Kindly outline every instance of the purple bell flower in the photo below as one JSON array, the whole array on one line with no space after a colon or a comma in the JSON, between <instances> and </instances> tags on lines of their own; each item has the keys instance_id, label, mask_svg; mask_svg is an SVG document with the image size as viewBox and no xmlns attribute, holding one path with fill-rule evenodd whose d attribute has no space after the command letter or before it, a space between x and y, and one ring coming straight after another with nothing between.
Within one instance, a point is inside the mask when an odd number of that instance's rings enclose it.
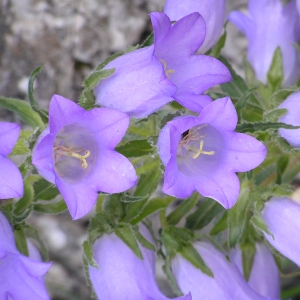
<instances>
[{"instance_id":1,"label":"purple bell flower","mask_svg":"<svg viewBox=\"0 0 300 300\"><path fill-rule=\"evenodd\" d=\"M280 47L282 52L284 77L283 86L291 85L295 83L299 75L299 59L297 49L292 45L300 40L300 18L296 6L296 0L293 0L283 8L281 0L249 0L248 9L249 11L248 15L234 11L229 16L229 20L235 24L246 36L249 42L248 47L248 52L247 56L250 63L255 72L257 78L263 83L267 83L267 74L270 68L274 53L277 47Z\"/></svg>"},{"instance_id":2,"label":"purple bell flower","mask_svg":"<svg viewBox=\"0 0 300 300\"><path fill-rule=\"evenodd\" d=\"M235 172L246 172L258 166L265 159L267 152L267 148L253 137L245 134L234 132L238 120L236 111L230 99L226 97L215 101L203 108L199 116L188 116L178 117L167 123L160 133L158 141L158 149L159 155L163 163L166 167L163 188L164 193L180 198L185 198L191 195L195 189L203 196L213 198L223 206L228 209L232 207L238 199L240 187L240 182Z\"/></svg>"},{"instance_id":3,"label":"purple bell flower","mask_svg":"<svg viewBox=\"0 0 300 300\"><path fill-rule=\"evenodd\" d=\"M37 251L32 244L29 244L29 257L24 256L17 250L12 229L9 223L1 211L0 214L0 292L0 299L7 300L7 299L18 300L28 299L33 300L45 300L50 299L44 284L44 276L51 266L51 263L46 263L40 262L40 260L37 256Z\"/></svg>"},{"instance_id":4,"label":"purple bell flower","mask_svg":"<svg viewBox=\"0 0 300 300\"><path fill-rule=\"evenodd\" d=\"M300 126L300 112L299 108L300 100L300 91L297 91L288 96L288 98L280 104L278 108L284 108L288 110L287 114L281 117L279 121L287 124L296 126ZM286 129L282 128L278 130L278 131L281 136L288 141L288 143L295 147L299 148L300 146L300 129Z\"/></svg>"},{"instance_id":5,"label":"purple bell flower","mask_svg":"<svg viewBox=\"0 0 300 300\"><path fill-rule=\"evenodd\" d=\"M161 107L173 100L173 96L176 92L176 88L166 77L163 66L153 54L154 50L153 46L136 50L121 56L106 65L104 69L109 69L116 68L115 73L108 78L101 80L94 90L97 104L101 106L114 109L128 114L136 118L140 118L145 117L157 110Z\"/></svg>"},{"instance_id":6,"label":"purple bell flower","mask_svg":"<svg viewBox=\"0 0 300 300\"><path fill-rule=\"evenodd\" d=\"M203 42L206 34L205 26L205 22L199 13L193 13L180 19L173 26L167 14L162 13L151 13L150 15L154 31L154 45L155 49L154 54L164 66L166 75L169 79L179 89L173 98L186 108L194 111L198 111L211 102L211 98L207 95L202 95L204 91L216 85L230 81L232 78L230 73L226 66L215 58L208 56L195 54Z\"/></svg>"},{"instance_id":7,"label":"purple bell flower","mask_svg":"<svg viewBox=\"0 0 300 300\"><path fill-rule=\"evenodd\" d=\"M183 0L166 0L164 12L169 17L171 21L177 21L185 16L190 14L194 12L198 12L203 18L205 22L206 26L206 33L205 38L203 43L198 50L200 53L204 53L214 46L218 40L220 36L222 31L225 18L226 6L226 0Z\"/></svg>"},{"instance_id":8,"label":"purple bell flower","mask_svg":"<svg viewBox=\"0 0 300 300\"><path fill-rule=\"evenodd\" d=\"M66 202L73 219L78 219L90 211L95 203L98 195L97 191L109 193L117 193L122 192L134 186L137 180L135 171L128 159L114 150L115 146L121 141L128 127L129 121L129 116L121 112L103 108L97 108L87 111L70 100L58 95L54 95L50 102L49 117L49 127L41 135L33 152L33 163L42 177L57 186Z\"/></svg>"},{"instance_id":9,"label":"purple bell flower","mask_svg":"<svg viewBox=\"0 0 300 300\"><path fill-rule=\"evenodd\" d=\"M300 235L300 225L299 221L300 209L300 205L289 198L285 197L286 198L272 198L266 203L264 208L262 212L262 217L267 225L269 230L272 235L264 234L265 237L272 246L285 256L300 266L300 255L299 257L300 247L299 243Z\"/></svg>"},{"instance_id":10,"label":"purple bell flower","mask_svg":"<svg viewBox=\"0 0 300 300\"><path fill-rule=\"evenodd\" d=\"M13 162L5 157L10 154L18 139L20 131L20 126L16 124L12 123L4 122L0 122L0 184L0 199L18 198L23 196L23 180L21 174L19 170Z\"/></svg>"},{"instance_id":11,"label":"purple bell flower","mask_svg":"<svg viewBox=\"0 0 300 300\"><path fill-rule=\"evenodd\" d=\"M214 274L214 278L210 277L199 270L179 254L172 259L172 270L175 277L180 288L184 293L191 292L193 300L214 300L218 299L227 300L239 299L248 300L262 300L266 298L256 293L248 284L235 264L229 262L225 255L216 249L210 244L206 242L198 242L194 244L194 246L201 256L206 264Z\"/></svg>"},{"instance_id":12,"label":"purple bell flower","mask_svg":"<svg viewBox=\"0 0 300 300\"><path fill-rule=\"evenodd\" d=\"M260 295L274 299L280 299L280 275L274 258L267 246L262 243L255 243L256 251L250 275L248 282L249 286ZM230 253L230 258L233 263L237 266L243 275L242 257L242 253L240 249L232 249Z\"/></svg>"},{"instance_id":13,"label":"purple bell flower","mask_svg":"<svg viewBox=\"0 0 300 300\"><path fill-rule=\"evenodd\" d=\"M144 260L139 259L135 254L115 233L104 235L96 241L93 248L94 252L94 257L100 269L89 266L89 275L98 299L125 300L131 299L144 300L167 300L168 298L162 294L157 285L155 278L155 252L145 248L140 245L140 247ZM191 294L176 298L178 300L192 300ZM147 237L151 242L153 241Z\"/></svg>"}]
</instances>

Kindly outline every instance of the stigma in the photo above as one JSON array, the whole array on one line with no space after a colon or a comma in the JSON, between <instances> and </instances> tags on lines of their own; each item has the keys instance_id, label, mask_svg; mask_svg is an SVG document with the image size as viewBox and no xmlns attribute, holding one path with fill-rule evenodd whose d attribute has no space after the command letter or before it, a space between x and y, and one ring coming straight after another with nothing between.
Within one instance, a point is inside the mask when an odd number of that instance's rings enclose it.
<instances>
[{"instance_id":1,"label":"stigma","mask_svg":"<svg viewBox=\"0 0 300 300\"><path fill-rule=\"evenodd\" d=\"M175 70L173 69L169 69L168 71L167 67L167 63L163 60L158 60L163 64L165 75L166 73L166 77L169 79L170 78L170 74L176 73L175 72Z\"/></svg>"}]
</instances>

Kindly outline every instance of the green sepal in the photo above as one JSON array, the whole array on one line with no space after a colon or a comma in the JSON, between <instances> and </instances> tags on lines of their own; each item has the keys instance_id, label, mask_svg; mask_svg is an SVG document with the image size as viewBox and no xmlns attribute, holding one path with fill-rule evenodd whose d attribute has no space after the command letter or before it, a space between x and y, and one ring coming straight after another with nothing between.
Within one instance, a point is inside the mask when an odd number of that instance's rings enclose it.
<instances>
[{"instance_id":1,"label":"green sepal","mask_svg":"<svg viewBox=\"0 0 300 300\"><path fill-rule=\"evenodd\" d=\"M279 89L284 79L283 67L282 52L280 48L281 47L277 47L274 53L271 65L269 70L267 74L267 82L274 92L275 91Z\"/></svg>"},{"instance_id":2,"label":"green sepal","mask_svg":"<svg viewBox=\"0 0 300 300\"><path fill-rule=\"evenodd\" d=\"M140 47L143 48L149 46L151 46L154 42L154 32L151 32L148 36L142 43Z\"/></svg>"},{"instance_id":3,"label":"green sepal","mask_svg":"<svg viewBox=\"0 0 300 300\"><path fill-rule=\"evenodd\" d=\"M117 70L114 68L112 69L110 69L98 70L94 72L86 78L83 82L83 86L88 89L93 89L100 81L109 77Z\"/></svg>"},{"instance_id":4,"label":"green sepal","mask_svg":"<svg viewBox=\"0 0 300 300\"><path fill-rule=\"evenodd\" d=\"M116 218L117 220L121 220L124 218L125 214L125 203L121 202L122 193L118 193L120 194L112 194L107 196L103 204L103 212L104 214L108 214L111 218Z\"/></svg>"},{"instance_id":5,"label":"green sepal","mask_svg":"<svg viewBox=\"0 0 300 300\"><path fill-rule=\"evenodd\" d=\"M47 204L34 204L34 210L42 213L57 214L63 212L67 210L67 208L66 204L64 200L61 200L61 201L53 203Z\"/></svg>"},{"instance_id":6,"label":"green sepal","mask_svg":"<svg viewBox=\"0 0 300 300\"><path fill-rule=\"evenodd\" d=\"M27 124L31 126L31 127L35 129L37 127L44 127L44 123L41 118L39 114L37 112L33 111L29 104L26 102L18 99L10 98L0 97L0 107L6 109L15 113Z\"/></svg>"},{"instance_id":7,"label":"green sepal","mask_svg":"<svg viewBox=\"0 0 300 300\"><path fill-rule=\"evenodd\" d=\"M168 122L173 120L176 117L183 115L184 111L185 110L177 110L177 111L173 113L169 113L162 118L160 122L160 129L164 127Z\"/></svg>"},{"instance_id":8,"label":"green sepal","mask_svg":"<svg viewBox=\"0 0 300 300\"><path fill-rule=\"evenodd\" d=\"M141 139L147 139L147 140L150 144L152 143L153 137L158 135L157 120L157 113L153 113L153 114L147 117L148 118L139 119L139 120L131 118L129 127L127 133L131 135L130 141L131 140L143 138ZM125 138L128 136L126 134Z\"/></svg>"},{"instance_id":9,"label":"green sepal","mask_svg":"<svg viewBox=\"0 0 300 300\"><path fill-rule=\"evenodd\" d=\"M276 184L279 184L279 186L282 182L282 178L283 174L287 167L289 163L289 156L285 155L281 155L278 160L276 166L277 164L277 173Z\"/></svg>"},{"instance_id":10,"label":"green sepal","mask_svg":"<svg viewBox=\"0 0 300 300\"><path fill-rule=\"evenodd\" d=\"M125 53L121 52L116 52L118 53L113 54L108 57L96 67L96 71L98 71L102 69L109 63L120 56L121 56Z\"/></svg>"},{"instance_id":11,"label":"green sepal","mask_svg":"<svg viewBox=\"0 0 300 300\"><path fill-rule=\"evenodd\" d=\"M205 263L203 259L196 249L195 250L194 246L191 244L184 247L180 250L180 254L187 260L192 264L198 269L202 271L205 274L212 278L214 278L214 276L212 272L208 266Z\"/></svg>"},{"instance_id":12,"label":"green sepal","mask_svg":"<svg viewBox=\"0 0 300 300\"><path fill-rule=\"evenodd\" d=\"M44 110L40 109L38 102L35 100L34 93L34 82L37 76L42 70L42 66L38 66L30 75L28 87L28 96L31 107L33 111L37 112L40 116L44 123L48 123L48 115Z\"/></svg>"},{"instance_id":13,"label":"green sepal","mask_svg":"<svg viewBox=\"0 0 300 300\"><path fill-rule=\"evenodd\" d=\"M246 244L241 244L240 249L241 247L242 255L242 263L244 276L247 282L249 280L256 252L255 244L251 243L244 243Z\"/></svg>"},{"instance_id":14,"label":"green sepal","mask_svg":"<svg viewBox=\"0 0 300 300\"><path fill-rule=\"evenodd\" d=\"M32 134L32 131L26 131L22 130L20 133L20 135L17 142L14 147L10 155L27 155L31 153L30 149L29 148L28 140Z\"/></svg>"},{"instance_id":15,"label":"green sepal","mask_svg":"<svg viewBox=\"0 0 300 300\"><path fill-rule=\"evenodd\" d=\"M192 214L187 217L185 226L190 229L194 230L198 230L201 229L210 223L214 217L215 217L225 209L218 203L214 200L210 198L205 198L200 204L197 210Z\"/></svg>"},{"instance_id":16,"label":"green sepal","mask_svg":"<svg viewBox=\"0 0 300 300\"><path fill-rule=\"evenodd\" d=\"M24 230L23 225L18 225L14 230L14 238L15 236L16 245L18 249L23 255L28 256L29 256L28 246L27 243L27 239Z\"/></svg>"},{"instance_id":17,"label":"green sepal","mask_svg":"<svg viewBox=\"0 0 300 300\"><path fill-rule=\"evenodd\" d=\"M135 225L136 224L137 224L145 218L150 215L158 211L158 210L166 208L170 203L174 201L175 198L168 196L170 197L162 198L153 198L149 200L148 201L143 207L137 217L131 220L131 224Z\"/></svg>"},{"instance_id":18,"label":"green sepal","mask_svg":"<svg viewBox=\"0 0 300 300\"><path fill-rule=\"evenodd\" d=\"M197 192L194 192L189 198L185 200L175 209L167 216L167 223L170 225L177 225L184 215L186 214L196 206L199 200L200 196Z\"/></svg>"},{"instance_id":19,"label":"green sepal","mask_svg":"<svg viewBox=\"0 0 300 300\"><path fill-rule=\"evenodd\" d=\"M79 98L79 105L84 108L88 110L89 109L91 109L95 107L95 98L93 92L93 90L89 89L84 89Z\"/></svg>"},{"instance_id":20,"label":"green sepal","mask_svg":"<svg viewBox=\"0 0 300 300\"><path fill-rule=\"evenodd\" d=\"M59 193L59 191L56 186L53 185L53 184L42 178L39 181L35 182L33 186L34 190L34 199L33 201L35 202L39 200L46 200L46 201L54 199Z\"/></svg>"},{"instance_id":21,"label":"green sepal","mask_svg":"<svg viewBox=\"0 0 300 300\"><path fill-rule=\"evenodd\" d=\"M285 115L288 111L288 110L284 108L279 108L281 109L275 109L270 111L266 111L264 114L264 120L267 121L273 122L277 122L280 117Z\"/></svg>"},{"instance_id":22,"label":"green sepal","mask_svg":"<svg viewBox=\"0 0 300 300\"><path fill-rule=\"evenodd\" d=\"M143 236L138 230L139 229L134 230L134 232L137 239L140 244L145 248L149 249L153 251L156 251L156 247Z\"/></svg>"},{"instance_id":23,"label":"green sepal","mask_svg":"<svg viewBox=\"0 0 300 300\"><path fill-rule=\"evenodd\" d=\"M153 148L151 144L150 144L148 140L132 140L134 141L130 141L123 145L116 147L115 150L128 158L137 157L145 155L152 154L153 152Z\"/></svg>"},{"instance_id":24,"label":"green sepal","mask_svg":"<svg viewBox=\"0 0 300 300\"><path fill-rule=\"evenodd\" d=\"M226 28L227 23L225 23L224 28L224 32L221 36L218 41L212 49L209 54L211 56L218 58L220 56L221 52L225 45L227 35Z\"/></svg>"},{"instance_id":25,"label":"green sepal","mask_svg":"<svg viewBox=\"0 0 300 300\"><path fill-rule=\"evenodd\" d=\"M94 259L93 254L93 246L88 242L90 241L84 241L83 244L83 253L84 257L89 265L95 268L99 269L99 267L97 263Z\"/></svg>"},{"instance_id":26,"label":"green sepal","mask_svg":"<svg viewBox=\"0 0 300 300\"><path fill-rule=\"evenodd\" d=\"M229 230L228 235L228 243L230 248L234 248L239 241L242 236L245 224L247 221L247 214L246 214L249 202L249 194L250 190L248 185L248 181L244 181L241 185L241 189L239 197L236 203L228 212L228 226Z\"/></svg>"},{"instance_id":27,"label":"green sepal","mask_svg":"<svg viewBox=\"0 0 300 300\"><path fill-rule=\"evenodd\" d=\"M118 237L134 252L136 256L142 260L143 260L143 256L137 241L137 239L133 229L132 228L129 224L121 223L115 228L115 232Z\"/></svg>"},{"instance_id":28,"label":"green sepal","mask_svg":"<svg viewBox=\"0 0 300 300\"><path fill-rule=\"evenodd\" d=\"M269 235L273 236L269 230L265 222L261 216L262 215L258 212L254 212L254 213L250 220L252 225L260 232L262 231Z\"/></svg>"},{"instance_id":29,"label":"green sepal","mask_svg":"<svg viewBox=\"0 0 300 300\"><path fill-rule=\"evenodd\" d=\"M120 199L122 202L129 203L136 202L147 199L149 196L149 194L147 194L144 196L137 196L131 195L124 193Z\"/></svg>"},{"instance_id":30,"label":"green sepal","mask_svg":"<svg viewBox=\"0 0 300 300\"><path fill-rule=\"evenodd\" d=\"M183 294L179 287L175 278L172 272L171 265L169 258L167 258L166 264L162 267L165 274L172 288L172 289L177 296L182 296Z\"/></svg>"},{"instance_id":31,"label":"green sepal","mask_svg":"<svg viewBox=\"0 0 300 300\"><path fill-rule=\"evenodd\" d=\"M212 235L216 235L221 232L228 228L228 223L227 221L228 217L228 211L225 211L222 216L215 225L214 225L209 234Z\"/></svg>"},{"instance_id":32,"label":"green sepal","mask_svg":"<svg viewBox=\"0 0 300 300\"><path fill-rule=\"evenodd\" d=\"M299 129L300 127L300 126L295 126L280 122L256 122L254 123L245 123L237 125L235 130L238 132L244 133L247 132L251 132L271 130L277 130L281 128L288 129Z\"/></svg>"}]
</instances>

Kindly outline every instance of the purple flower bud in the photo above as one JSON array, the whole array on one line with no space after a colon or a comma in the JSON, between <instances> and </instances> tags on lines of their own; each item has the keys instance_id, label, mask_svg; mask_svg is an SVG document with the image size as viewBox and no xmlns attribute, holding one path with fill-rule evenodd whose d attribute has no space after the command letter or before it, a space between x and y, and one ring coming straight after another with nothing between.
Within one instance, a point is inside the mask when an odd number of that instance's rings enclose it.
<instances>
[{"instance_id":1,"label":"purple flower bud","mask_svg":"<svg viewBox=\"0 0 300 300\"><path fill-rule=\"evenodd\" d=\"M139 259L135 254L115 233L104 235L95 242L94 247L94 257L100 269L89 266L89 274L95 291L99 299L111 299L126 300L130 299L149 300L165 300L169 299L160 292L155 279L155 252L145 248L140 245L140 247L144 260ZM180 300L193 300L189 294L175 299Z\"/></svg>"},{"instance_id":2,"label":"purple flower bud","mask_svg":"<svg viewBox=\"0 0 300 300\"><path fill-rule=\"evenodd\" d=\"M188 116L178 117L167 123L160 133L158 141L158 146L160 158L166 167L163 188L164 193L180 198L185 198L191 195L195 189L205 197L210 197L216 200L227 209L232 207L238 199L240 187L240 183L235 172L246 172L258 166L265 159L267 152L267 148L260 142L248 135L240 133L234 132L237 122L237 116L236 111L229 97L227 97L219 99L204 107L199 116Z\"/></svg>"},{"instance_id":3,"label":"purple flower bud","mask_svg":"<svg viewBox=\"0 0 300 300\"><path fill-rule=\"evenodd\" d=\"M207 52L218 40L221 34L224 22L226 9L226 0L183 0L167 0L165 6L164 13L169 17L171 21L177 21L185 16L190 14L194 12L198 12L203 18L205 22L206 26L206 33L204 41L202 45L200 46L199 51L203 53Z\"/></svg>"},{"instance_id":4,"label":"purple flower bud","mask_svg":"<svg viewBox=\"0 0 300 300\"><path fill-rule=\"evenodd\" d=\"M153 54L154 50L153 46L136 50L121 56L106 65L104 69L116 69L115 73L108 78L101 80L94 90L97 104L109 108L115 109L128 114L134 117L139 118L147 116L166 104L173 100L173 96L176 92L176 88L166 77L163 66Z\"/></svg>"},{"instance_id":5,"label":"purple flower bud","mask_svg":"<svg viewBox=\"0 0 300 300\"><path fill-rule=\"evenodd\" d=\"M52 263L41 263L37 257L37 251L33 245L29 244L29 250L30 256L28 257L21 254L17 249L15 244L13 232L11 227L4 215L0 212L0 290L0 299L6 299L21 300L25 299L38 300L45 300L50 298L46 290L43 278L47 271L48 271Z\"/></svg>"},{"instance_id":6,"label":"purple flower bud","mask_svg":"<svg viewBox=\"0 0 300 300\"><path fill-rule=\"evenodd\" d=\"M198 242L194 244L194 246L201 256L206 264L214 274L213 278L203 273L180 255L179 254L174 257L172 261L172 270L174 275L181 290L185 293L190 291L194 300L213 300L217 299L228 300L236 299L251 300L262 300L266 298L253 291L247 283L235 264L229 262L225 255L216 249L210 244L206 242Z\"/></svg>"},{"instance_id":7,"label":"purple flower bud","mask_svg":"<svg viewBox=\"0 0 300 300\"><path fill-rule=\"evenodd\" d=\"M246 36L249 42L248 47L248 52L247 57L256 74L257 78L265 84L267 81L267 74L270 68L274 53L277 47L280 47L282 52L284 77L283 86L291 85L295 83L299 75L299 62L298 53L293 44L297 42L300 38L300 29L299 31L300 20L296 5L296 1L293 0L283 8L280 0L250 0L248 5L249 15L234 11L229 16L229 20L235 24Z\"/></svg>"},{"instance_id":8,"label":"purple flower bud","mask_svg":"<svg viewBox=\"0 0 300 300\"><path fill-rule=\"evenodd\" d=\"M287 124L296 126L300 126L300 113L298 107L299 109L300 99L300 91L297 91L288 96L288 98L280 104L278 108L284 108L288 110L287 114L281 117L279 121ZM294 147L300 147L300 129L284 129L282 128L277 132L285 139Z\"/></svg>"},{"instance_id":9,"label":"purple flower bud","mask_svg":"<svg viewBox=\"0 0 300 300\"><path fill-rule=\"evenodd\" d=\"M260 243L256 243L256 251L250 275L248 282L249 286L260 295L274 299L280 299L280 275L276 263L272 254L266 245ZM230 258L232 262L236 264L242 274L243 274L242 257L242 253L240 249L232 249L230 253Z\"/></svg>"},{"instance_id":10,"label":"purple flower bud","mask_svg":"<svg viewBox=\"0 0 300 300\"><path fill-rule=\"evenodd\" d=\"M134 186L137 180L135 171L128 159L114 150L115 146L121 141L128 127L129 121L129 115L110 109L98 108L86 111L73 102L58 95L54 95L50 103L49 126L41 135L33 152L33 163L43 177L57 186L66 202L73 219L78 219L90 211L95 203L98 195L97 191L109 193L117 193L122 192Z\"/></svg>"},{"instance_id":11,"label":"purple flower bud","mask_svg":"<svg viewBox=\"0 0 300 300\"><path fill-rule=\"evenodd\" d=\"M5 157L10 154L18 139L20 131L19 125L12 123L0 122L0 177L0 199L17 198L22 197L23 193L23 182L21 174L17 167L10 160Z\"/></svg>"},{"instance_id":12,"label":"purple flower bud","mask_svg":"<svg viewBox=\"0 0 300 300\"><path fill-rule=\"evenodd\" d=\"M227 82L231 80L231 74L225 65L213 57L195 54L203 42L206 34L205 27L205 23L202 17L197 13L193 13L180 19L173 26L167 15L163 13L151 13L150 15L154 31L154 45L155 49L154 54L159 60L163 64L166 75L169 79L178 89L174 97L181 105L191 110L198 111L211 102L211 98L207 95L202 95L203 92L215 85Z\"/></svg>"},{"instance_id":13,"label":"purple flower bud","mask_svg":"<svg viewBox=\"0 0 300 300\"><path fill-rule=\"evenodd\" d=\"M262 212L262 217L267 225L269 230L272 235L264 234L265 237L271 245L275 248L285 256L300 266L300 258L299 254L300 250L299 240L300 236L300 225L299 221L300 209L300 205L289 198L285 197L286 198L272 198L266 203L264 208Z\"/></svg>"}]
</instances>

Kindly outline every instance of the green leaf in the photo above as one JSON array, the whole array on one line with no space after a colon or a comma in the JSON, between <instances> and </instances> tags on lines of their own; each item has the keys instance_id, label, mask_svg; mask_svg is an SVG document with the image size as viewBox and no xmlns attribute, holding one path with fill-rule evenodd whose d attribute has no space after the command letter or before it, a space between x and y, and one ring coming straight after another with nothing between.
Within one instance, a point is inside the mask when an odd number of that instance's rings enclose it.
<instances>
[{"instance_id":1,"label":"green leaf","mask_svg":"<svg viewBox=\"0 0 300 300\"><path fill-rule=\"evenodd\" d=\"M127 203L137 202L143 200L147 199L149 196L149 194L148 194L144 196L135 196L124 193L121 198L121 201Z\"/></svg>"},{"instance_id":2,"label":"green leaf","mask_svg":"<svg viewBox=\"0 0 300 300\"><path fill-rule=\"evenodd\" d=\"M34 194L35 194L34 199L35 203L37 200L51 200L55 198L59 193L59 191L53 184L42 178L38 181L34 183Z\"/></svg>"},{"instance_id":3,"label":"green leaf","mask_svg":"<svg viewBox=\"0 0 300 300\"><path fill-rule=\"evenodd\" d=\"M275 91L279 89L283 81L284 77L283 70L283 66L282 53L280 47L277 47L277 48L274 53L271 65L269 70L267 74L267 79L268 83L272 88L273 91Z\"/></svg>"},{"instance_id":4,"label":"green leaf","mask_svg":"<svg viewBox=\"0 0 300 300\"><path fill-rule=\"evenodd\" d=\"M125 203L121 202L122 193L118 193L120 194L115 194L107 195L107 196L104 202L104 206L103 208L104 214L108 214L117 219L120 220L125 216Z\"/></svg>"},{"instance_id":5,"label":"green leaf","mask_svg":"<svg viewBox=\"0 0 300 300\"><path fill-rule=\"evenodd\" d=\"M215 235L223 231L227 228L228 222L227 223L228 215L228 211L225 211L221 218L220 219L213 227L210 232L210 235Z\"/></svg>"},{"instance_id":6,"label":"green leaf","mask_svg":"<svg viewBox=\"0 0 300 300\"><path fill-rule=\"evenodd\" d=\"M25 123L29 125L33 128L40 127L44 128L44 124L41 118L38 113L32 110L29 104L24 101L18 99L10 98L0 97L0 107L11 111L17 114Z\"/></svg>"},{"instance_id":7,"label":"green leaf","mask_svg":"<svg viewBox=\"0 0 300 300\"><path fill-rule=\"evenodd\" d=\"M290 125L280 122L257 122L255 123L245 123L237 125L235 130L238 132L243 132L241 133L248 132L264 131L269 130L277 130L281 128L288 129L299 129L300 127L300 126L294 126Z\"/></svg>"},{"instance_id":8,"label":"green leaf","mask_svg":"<svg viewBox=\"0 0 300 300\"><path fill-rule=\"evenodd\" d=\"M153 198L148 201L144 206L138 216L131 221L131 224L137 224L145 218L150 215L159 210L167 207L170 203L174 201L175 198L171 197L168 197L164 198Z\"/></svg>"},{"instance_id":9,"label":"green leaf","mask_svg":"<svg viewBox=\"0 0 300 300\"><path fill-rule=\"evenodd\" d=\"M35 100L34 95L34 82L38 74L42 71L42 67L40 66L38 66L30 75L30 77L28 87L28 95L30 103L32 110L38 113L46 124L48 121L48 117L47 113L40 109L38 102Z\"/></svg>"},{"instance_id":10,"label":"green leaf","mask_svg":"<svg viewBox=\"0 0 300 300\"><path fill-rule=\"evenodd\" d=\"M178 224L182 217L197 205L197 204L199 200L200 196L197 192L195 193L194 193L187 199L182 202L177 208L173 210L173 212L168 215L167 218L167 223L171 225L175 225Z\"/></svg>"},{"instance_id":11,"label":"green leaf","mask_svg":"<svg viewBox=\"0 0 300 300\"><path fill-rule=\"evenodd\" d=\"M66 210L67 210L67 208L66 204L64 200L62 200L60 201L55 203L47 204L34 204L34 208L32 208L36 211L44 213L48 213L55 214L60 213Z\"/></svg>"},{"instance_id":12,"label":"green leaf","mask_svg":"<svg viewBox=\"0 0 300 300\"><path fill-rule=\"evenodd\" d=\"M28 142L29 137L32 135L32 131L26 131L22 130L20 133L20 135L17 142L14 147L13 150L10 155L27 155L31 153Z\"/></svg>"},{"instance_id":13,"label":"green leaf","mask_svg":"<svg viewBox=\"0 0 300 300\"><path fill-rule=\"evenodd\" d=\"M94 259L93 254L93 248L91 244L87 241L84 241L83 246L83 250L84 254L83 254L87 261L89 265L95 268L99 269L99 267L97 263Z\"/></svg>"},{"instance_id":14,"label":"green leaf","mask_svg":"<svg viewBox=\"0 0 300 300\"><path fill-rule=\"evenodd\" d=\"M199 229L201 229L210 223L215 216L216 216L224 210L221 205L214 200L209 198L205 198L200 204L199 208L192 214L188 216L187 220L186 221L186 227L194 230Z\"/></svg>"},{"instance_id":15,"label":"green leaf","mask_svg":"<svg viewBox=\"0 0 300 300\"><path fill-rule=\"evenodd\" d=\"M28 246L27 245L27 241L23 226L21 225L19 225L14 231L14 235L16 243L16 245L18 249L23 255L28 256L29 256Z\"/></svg>"},{"instance_id":16,"label":"green leaf","mask_svg":"<svg viewBox=\"0 0 300 300\"><path fill-rule=\"evenodd\" d=\"M153 149L151 145L148 141L149 140L132 140L134 141L130 141L123 145L116 147L116 149L115 150L128 158L135 157L137 157L153 153Z\"/></svg>"},{"instance_id":17,"label":"green leaf","mask_svg":"<svg viewBox=\"0 0 300 300\"><path fill-rule=\"evenodd\" d=\"M135 230L135 235L139 243L144 247L153 251L156 251L156 247L150 242L137 230Z\"/></svg>"},{"instance_id":18,"label":"green leaf","mask_svg":"<svg viewBox=\"0 0 300 300\"><path fill-rule=\"evenodd\" d=\"M251 243L246 243L248 244L242 244L241 246L242 256L242 260L243 270L244 276L247 281L249 280L253 264L256 251L255 244Z\"/></svg>"},{"instance_id":19,"label":"green leaf","mask_svg":"<svg viewBox=\"0 0 300 300\"><path fill-rule=\"evenodd\" d=\"M277 122L280 117L284 115L288 112L288 110L284 108L280 108L282 109L275 109L270 111L266 111L264 114L264 119L267 121L273 122Z\"/></svg>"},{"instance_id":20,"label":"green leaf","mask_svg":"<svg viewBox=\"0 0 300 300\"><path fill-rule=\"evenodd\" d=\"M247 221L246 217L246 213L249 201L249 194L250 190L248 186L248 181L244 181L241 185L241 189L239 197L236 204L228 211L228 224L229 229L228 240L229 246L230 248L234 248L240 239L242 235L244 228L246 220Z\"/></svg>"},{"instance_id":21,"label":"green leaf","mask_svg":"<svg viewBox=\"0 0 300 300\"><path fill-rule=\"evenodd\" d=\"M180 289L172 271L171 264L168 259L166 263L163 267L162 267L165 274L171 286L173 291L175 292L177 296L183 296L183 294Z\"/></svg>"},{"instance_id":22,"label":"green leaf","mask_svg":"<svg viewBox=\"0 0 300 300\"><path fill-rule=\"evenodd\" d=\"M121 239L122 239L125 244L136 254L136 256L142 260L143 260L143 256L138 244L136 237L132 228L129 224L120 224L115 230L116 235Z\"/></svg>"},{"instance_id":23,"label":"green leaf","mask_svg":"<svg viewBox=\"0 0 300 300\"><path fill-rule=\"evenodd\" d=\"M277 173L276 184L281 184L282 182L282 176L288 165L289 161L289 156L285 155L281 155L283 156L280 156L277 162Z\"/></svg>"},{"instance_id":24,"label":"green leaf","mask_svg":"<svg viewBox=\"0 0 300 300\"><path fill-rule=\"evenodd\" d=\"M209 54L212 56L218 58L220 56L221 52L222 49L224 48L226 40L227 35L226 28L225 28L224 32L221 36L218 41L212 49L211 53ZM226 24L225 25L226 27Z\"/></svg>"},{"instance_id":25,"label":"green leaf","mask_svg":"<svg viewBox=\"0 0 300 300\"><path fill-rule=\"evenodd\" d=\"M98 70L94 72L85 79L83 83L84 86L89 89L93 89L100 81L109 77L117 70L114 68L112 69Z\"/></svg>"},{"instance_id":26,"label":"green leaf","mask_svg":"<svg viewBox=\"0 0 300 300\"><path fill-rule=\"evenodd\" d=\"M198 269L200 270L205 274L212 278L214 278L214 276L212 272L208 266L205 263L203 259L195 248L190 243L190 245L183 247L180 251L181 255L187 260L191 263Z\"/></svg>"}]
</instances>

